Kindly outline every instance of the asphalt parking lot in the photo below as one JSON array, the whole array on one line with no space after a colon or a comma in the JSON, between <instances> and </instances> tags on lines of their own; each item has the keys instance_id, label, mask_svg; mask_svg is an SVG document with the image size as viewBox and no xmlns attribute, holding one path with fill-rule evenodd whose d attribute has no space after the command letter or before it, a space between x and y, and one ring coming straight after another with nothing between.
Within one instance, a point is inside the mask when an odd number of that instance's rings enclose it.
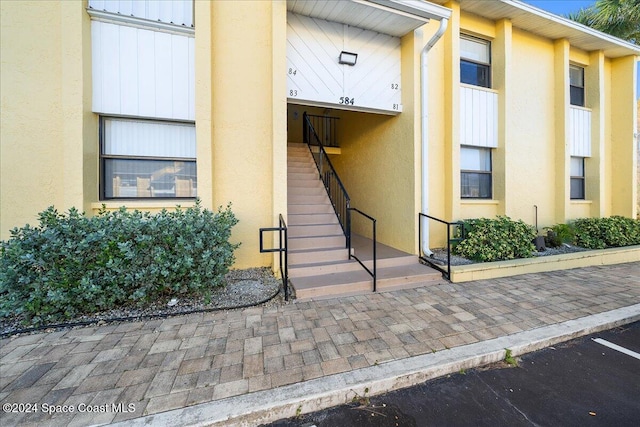
<instances>
[{"instance_id":1,"label":"asphalt parking lot","mask_svg":"<svg viewBox=\"0 0 640 427\"><path fill-rule=\"evenodd\" d=\"M353 403L269 424L274 427L387 426L401 427L408 426L635 426L640 426L640 321L632 324L573 340L526 355L519 359L517 368L503 363L459 373L401 390L374 397L354 395Z\"/></svg>"}]
</instances>

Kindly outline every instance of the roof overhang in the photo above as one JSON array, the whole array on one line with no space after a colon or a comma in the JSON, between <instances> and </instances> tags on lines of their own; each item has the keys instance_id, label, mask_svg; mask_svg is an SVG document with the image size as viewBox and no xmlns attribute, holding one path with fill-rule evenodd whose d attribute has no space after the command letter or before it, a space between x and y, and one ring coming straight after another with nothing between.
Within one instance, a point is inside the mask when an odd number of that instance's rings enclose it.
<instances>
[{"instance_id":1,"label":"roof overhang","mask_svg":"<svg viewBox=\"0 0 640 427\"><path fill-rule=\"evenodd\" d=\"M602 50L606 57L614 58L632 55L640 55L640 47L633 44L557 15L537 8L518 0L459 0L461 10L495 21L506 18L510 20L515 27L552 40L567 39L572 46L587 51L595 51ZM449 0L431 0L438 3L443 4Z\"/></svg>"},{"instance_id":2,"label":"roof overhang","mask_svg":"<svg viewBox=\"0 0 640 427\"><path fill-rule=\"evenodd\" d=\"M441 20L450 18L451 10L433 3L417 0L346 0L336 1L314 0L287 0L287 10L298 14L357 27L390 35L400 37L422 26L431 19Z\"/></svg>"}]
</instances>

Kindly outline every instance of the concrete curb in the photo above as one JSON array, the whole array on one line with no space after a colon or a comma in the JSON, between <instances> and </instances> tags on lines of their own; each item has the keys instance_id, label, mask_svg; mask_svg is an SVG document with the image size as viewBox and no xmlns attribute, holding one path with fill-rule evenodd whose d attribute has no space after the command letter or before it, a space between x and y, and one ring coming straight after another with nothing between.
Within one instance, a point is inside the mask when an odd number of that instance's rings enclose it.
<instances>
[{"instance_id":1,"label":"concrete curb","mask_svg":"<svg viewBox=\"0 0 640 427\"><path fill-rule=\"evenodd\" d=\"M437 377L503 360L505 356L505 349L510 349L515 356L541 349L568 340L640 320L640 303L630 306L586 317L438 352L393 361L379 365L307 381L277 388L238 396L138 418L115 424L117 426L162 426L171 425L194 426L252 426L319 410L350 402L355 395L363 396L365 388L369 389L367 395L376 395L421 383Z\"/></svg>"}]
</instances>

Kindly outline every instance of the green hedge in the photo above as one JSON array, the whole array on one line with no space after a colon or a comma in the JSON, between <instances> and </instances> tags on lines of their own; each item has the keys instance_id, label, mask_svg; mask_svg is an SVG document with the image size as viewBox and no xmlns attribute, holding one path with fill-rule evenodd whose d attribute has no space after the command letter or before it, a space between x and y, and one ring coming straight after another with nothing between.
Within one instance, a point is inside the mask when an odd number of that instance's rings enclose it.
<instances>
[{"instance_id":1,"label":"green hedge","mask_svg":"<svg viewBox=\"0 0 640 427\"><path fill-rule=\"evenodd\" d=\"M640 245L640 220L617 216L613 216L608 218L584 218L575 220L569 224L572 228L575 236L574 243L579 246L592 249L601 249L609 247L618 247L634 245Z\"/></svg>"},{"instance_id":2,"label":"green hedge","mask_svg":"<svg viewBox=\"0 0 640 427\"><path fill-rule=\"evenodd\" d=\"M463 225L465 232L465 239L454 246L454 253L476 261L485 262L532 257L535 247L532 242L536 236L536 232L534 228L520 220L515 221L506 216L499 216L495 219L489 219L485 218L464 220Z\"/></svg>"},{"instance_id":3,"label":"green hedge","mask_svg":"<svg viewBox=\"0 0 640 427\"><path fill-rule=\"evenodd\" d=\"M238 222L229 206L214 212L202 208L199 200L194 207L172 211L163 210L155 215L138 211L127 211L124 207L117 211L101 210L97 216L87 217L73 208L63 215L51 207L39 214L40 225L36 227L26 226L12 230L10 240L0 242L0 317L18 316L33 324L69 319L81 314L96 312L128 305L139 305L176 296L194 294L206 294L213 287L222 285L224 276L234 261L234 251L239 245L229 243L231 228Z\"/></svg>"}]
</instances>

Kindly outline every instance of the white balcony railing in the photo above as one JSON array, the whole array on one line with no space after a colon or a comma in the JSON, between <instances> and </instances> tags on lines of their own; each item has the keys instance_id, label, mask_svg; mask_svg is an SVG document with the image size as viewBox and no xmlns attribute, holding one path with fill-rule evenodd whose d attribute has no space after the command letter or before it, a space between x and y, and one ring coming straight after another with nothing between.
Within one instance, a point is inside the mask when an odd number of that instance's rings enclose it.
<instances>
[{"instance_id":1,"label":"white balcony railing","mask_svg":"<svg viewBox=\"0 0 640 427\"><path fill-rule=\"evenodd\" d=\"M584 108L571 106L570 109L569 119L570 135L570 148L571 156L586 157L591 157L591 110Z\"/></svg>"},{"instance_id":2,"label":"white balcony railing","mask_svg":"<svg viewBox=\"0 0 640 427\"><path fill-rule=\"evenodd\" d=\"M498 95L496 91L484 88L461 85L460 90L460 144L464 145L495 148L498 144Z\"/></svg>"}]
</instances>

